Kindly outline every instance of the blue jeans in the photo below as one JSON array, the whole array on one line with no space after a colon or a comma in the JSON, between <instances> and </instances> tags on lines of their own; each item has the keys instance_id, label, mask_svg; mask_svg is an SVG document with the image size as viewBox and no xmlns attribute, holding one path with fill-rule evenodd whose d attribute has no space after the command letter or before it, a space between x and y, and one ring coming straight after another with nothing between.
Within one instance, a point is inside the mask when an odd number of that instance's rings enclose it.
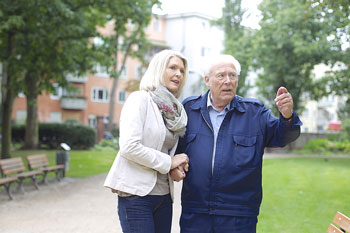
<instances>
[{"instance_id":1,"label":"blue jeans","mask_svg":"<svg viewBox=\"0 0 350 233\"><path fill-rule=\"evenodd\" d=\"M148 195L143 197L134 195L127 197L118 197L118 213L122 229L124 233L171 233L172 215L172 201L170 195Z\"/></svg>"},{"instance_id":2,"label":"blue jeans","mask_svg":"<svg viewBox=\"0 0 350 233\"><path fill-rule=\"evenodd\" d=\"M190 213L182 212L180 222L181 233L255 233L256 231L257 217L235 216L213 215L194 213Z\"/></svg>"}]
</instances>

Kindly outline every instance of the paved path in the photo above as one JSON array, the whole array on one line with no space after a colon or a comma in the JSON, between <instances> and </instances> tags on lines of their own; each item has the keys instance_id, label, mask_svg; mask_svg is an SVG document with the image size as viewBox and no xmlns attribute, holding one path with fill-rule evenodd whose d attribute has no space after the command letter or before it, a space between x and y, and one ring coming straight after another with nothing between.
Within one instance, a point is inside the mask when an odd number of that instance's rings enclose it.
<instances>
[{"instance_id":1,"label":"paved path","mask_svg":"<svg viewBox=\"0 0 350 233\"><path fill-rule=\"evenodd\" d=\"M16 200L10 202L7 196L4 192L0 192L0 233L106 233L122 233L116 212L116 206L117 200L116 196L107 189L103 187L103 184L106 174L96 176L84 179L78 179L66 178L60 182L52 179L50 185L40 185L40 190L38 191L32 186L25 186L27 191L24 195L16 192L15 189L13 193ZM173 230L174 233L179 232L178 222L181 210L180 203L180 197L181 183L175 183L176 199L174 203Z\"/></svg>"},{"instance_id":2,"label":"paved path","mask_svg":"<svg viewBox=\"0 0 350 233\"><path fill-rule=\"evenodd\" d=\"M0 233L106 233L122 233L116 212L116 206L117 200L116 196L107 189L103 187L103 184L106 174L96 176L84 179L78 179L66 178L59 183L55 180L51 180L49 185L41 185L39 191L35 190L32 186L25 185L27 193L23 195L14 191L15 201L8 201L7 195L3 192L0 193ZM175 182L175 195L172 233L179 233L179 228L178 223L181 210L180 203L181 182ZM288 154L268 153L264 158L299 157L304 157L306 156Z\"/></svg>"}]
</instances>

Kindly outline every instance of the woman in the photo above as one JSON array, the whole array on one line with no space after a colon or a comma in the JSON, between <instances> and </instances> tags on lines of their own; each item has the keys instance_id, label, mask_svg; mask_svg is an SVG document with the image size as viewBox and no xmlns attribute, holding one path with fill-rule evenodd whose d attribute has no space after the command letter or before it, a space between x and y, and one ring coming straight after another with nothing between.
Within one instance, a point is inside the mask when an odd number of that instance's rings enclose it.
<instances>
[{"instance_id":1,"label":"woman","mask_svg":"<svg viewBox=\"0 0 350 233\"><path fill-rule=\"evenodd\" d=\"M104 186L112 189L113 192L118 194L118 213L121 225L124 233L154 233L171 233L173 187L173 181L169 175L169 171L180 166L185 168L188 163L188 158L186 154L180 154L174 155L179 136L184 135L187 122L187 116L180 102L176 99L180 94L185 82L188 68L187 61L179 52L168 50L163 50L154 56L140 83L140 90L131 94L128 98L122 110L120 121L120 150L105 181Z\"/></svg>"}]
</instances>

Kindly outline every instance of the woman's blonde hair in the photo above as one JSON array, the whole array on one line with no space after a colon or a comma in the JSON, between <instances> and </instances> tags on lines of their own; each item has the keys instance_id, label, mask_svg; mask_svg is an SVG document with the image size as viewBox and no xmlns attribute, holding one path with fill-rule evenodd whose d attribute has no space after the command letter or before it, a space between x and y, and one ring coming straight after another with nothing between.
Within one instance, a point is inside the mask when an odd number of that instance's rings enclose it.
<instances>
[{"instance_id":1,"label":"woman's blonde hair","mask_svg":"<svg viewBox=\"0 0 350 233\"><path fill-rule=\"evenodd\" d=\"M162 50L153 57L146 71L141 80L140 85L140 90L152 90L159 87L161 85L165 86L164 80L164 76L165 70L169 61L172 57L178 57L183 61L184 65L184 79L178 91L175 96L178 97L180 96L182 90L187 78L188 68L188 63L186 58L179 52L171 50Z\"/></svg>"}]
</instances>

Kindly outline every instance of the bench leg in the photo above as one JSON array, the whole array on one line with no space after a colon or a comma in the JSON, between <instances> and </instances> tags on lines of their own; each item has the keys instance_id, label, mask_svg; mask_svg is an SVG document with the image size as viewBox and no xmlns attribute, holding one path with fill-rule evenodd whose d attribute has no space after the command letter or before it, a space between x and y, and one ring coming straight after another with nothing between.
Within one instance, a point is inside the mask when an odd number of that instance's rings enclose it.
<instances>
[{"instance_id":1,"label":"bench leg","mask_svg":"<svg viewBox=\"0 0 350 233\"><path fill-rule=\"evenodd\" d=\"M10 183L2 185L5 187L6 192L9 197L10 200L14 200L14 199L11 192L10 187L10 186L12 182Z\"/></svg>"},{"instance_id":2,"label":"bench leg","mask_svg":"<svg viewBox=\"0 0 350 233\"><path fill-rule=\"evenodd\" d=\"M31 178L36 189L39 190L39 188L37 184L36 177L37 176L35 176L31 177Z\"/></svg>"},{"instance_id":3,"label":"bench leg","mask_svg":"<svg viewBox=\"0 0 350 233\"><path fill-rule=\"evenodd\" d=\"M49 172L45 171L43 175L42 182L42 183L47 184L48 184L47 179L46 180L47 174Z\"/></svg>"},{"instance_id":4,"label":"bench leg","mask_svg":"<svg viewBox=\"0 0 350 233\"><path fill-rule=\"evenodd\" d=\"M21 192L23 195L25 192L23 188L23 180L25 179L20 178L18 184L17 190Z\"/></svg>"}]
</instances>

